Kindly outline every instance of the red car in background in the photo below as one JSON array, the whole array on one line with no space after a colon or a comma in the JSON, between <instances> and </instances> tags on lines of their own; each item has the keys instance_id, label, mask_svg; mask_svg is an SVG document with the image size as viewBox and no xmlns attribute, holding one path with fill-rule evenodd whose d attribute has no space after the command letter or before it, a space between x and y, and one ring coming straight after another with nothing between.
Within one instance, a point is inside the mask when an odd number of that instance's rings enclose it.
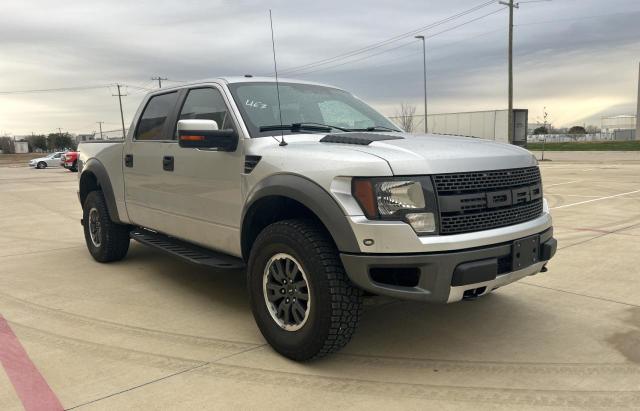
<instances>
[{"instance_id":1,"label":"red car in background","mask_svg":"<svg viewBox=\"0 0 640 411\"><path fill-rule=\"evenodd\" d=\"M78 152L76 151L70 151L65 153L64 153L61 159L61 166L73 172L77 172L77 168Z\"/></svg>"}]
</instances>

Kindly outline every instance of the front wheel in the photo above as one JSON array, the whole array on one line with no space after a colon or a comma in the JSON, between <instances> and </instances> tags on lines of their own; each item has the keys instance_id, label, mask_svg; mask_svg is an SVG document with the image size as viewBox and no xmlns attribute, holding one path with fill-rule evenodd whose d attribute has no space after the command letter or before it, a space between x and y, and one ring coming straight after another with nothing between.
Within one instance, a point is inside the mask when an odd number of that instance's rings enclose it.
<instances>
[{"instance_id":1,"label":"front wheel","mask_svg":"<svg viewBox=\"0 0 640 411\"><path fill-rule=\"evenodd\" d=\"M46 162L41 162L43 161L39 162L38 161L36 168L41 169L43 169L47 167L47 166Z\"/></svg>"},{"instance_id":2,"label":"front wheel","mask_svg":"<svg viewBox=\"0 0 640 411\"><path fill-rule=\"evenodd\" d=\"M107 208L106 202L101 191L92 191L88 195L84 203L83 210L83 222L85 239L89 252L96 261L105 262L118 261L125 257L128 251L130 241L129 234L129 226L118 224L111 221Z\"/></svg>"},{"instance_id":3,"label":"front wheel","mask_svg":"<svg viewBox=\"0 0 640 411\"><path fill-rule=\"evenodd\" d=\"M77 162L74 162L72 166L68 169L73 172L77 172L78 170L77 166Z\"/></svg>"},{"instance_id":4,"label":"front wheel","mask_svg":"<svg viewBox=\"0 0 640 411\"><path fill-rule=\"evenodd\" d=\"M249 260L248 275L248 284L252 310L257 324L266 340L279 353L294 360L303 361L321 357L339 350L349 342L356 328L362 309L362 291L352 285L345 272L334 243L323 227L313 221L296 219L274 223L263 230L254 243Z\"/></svg>"}]
</instances>

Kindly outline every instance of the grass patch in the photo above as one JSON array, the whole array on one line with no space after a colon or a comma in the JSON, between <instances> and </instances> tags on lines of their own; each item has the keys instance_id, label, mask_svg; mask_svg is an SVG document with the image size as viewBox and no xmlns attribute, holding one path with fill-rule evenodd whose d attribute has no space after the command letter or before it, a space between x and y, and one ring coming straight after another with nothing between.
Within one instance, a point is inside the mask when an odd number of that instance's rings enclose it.
<instances>
[{"instance_id":1,"label":"grass patch","mask_svg":"<svg viewBox=\"0 0 640 411\"><path fill-rule=\"evenodd\" d=\"M24 154L0 154L0 166L4 165L21 164L28 165L29 160L36 158L48 156L48 153L26 153Z\"/></svg>"},{"instance_id":2,"label":"grass patch","mask_svg":"<svg viewBox=\"0 0 640 411\"><path fill-rule=\"evenodd\" d=\"M572 142L550 143L545 143L545 151L640 151L640 140L634 140L632 141L616 141L594 142ZM527 148L532 151L542 151L542 143L528 143Z\"/></svg>"}]
</instances>

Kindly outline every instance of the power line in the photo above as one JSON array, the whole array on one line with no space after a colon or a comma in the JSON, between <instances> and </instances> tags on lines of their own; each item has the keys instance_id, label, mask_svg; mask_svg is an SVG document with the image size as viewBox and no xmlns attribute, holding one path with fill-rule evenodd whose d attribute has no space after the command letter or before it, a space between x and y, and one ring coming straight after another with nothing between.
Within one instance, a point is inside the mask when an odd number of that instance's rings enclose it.
<instances>
[{"instance_id":1,"label":"power line","mask_svg":"<svg viewBox=\"0 0 640 411\"><path fill-rule=\"evenodd\" d=\"M333 68L357 62L383 54L389 52L403 48L415 44L415 42L410 42L412 43L407 43L377 52L373 54L367 55L356 59L350 60L325 67L317 68L296 73L296 76L301 75L307 75L309 74L332 69Z\"/></svg>"},{"instance_id":2,"label":"power line","mask_svg":"<svg viewBox=\"0 0 640 411\"><path fill-rule=\"evenodd\" d=\"M296 73L296 75L306 75L320 71L328 70L337 67L361 61L369 58L405 47L414 44L413 42L411 43L407 43L397 46L379 51L375 53L363 56L359 58L331 65L327 67L323 67L310 70L304 70L301 72ZM431 35L425 36L428 39L436 37L450 31L474 22L492 15L504 10L506 8L501 8L491 12L448 28L440 31Z\"/></svg>"},{"instance_id":3,"label":"power line","mask_svg":"<svg viewBox=\"0 0 640 411\"><path fill-rule=\"evenodd\" d=\"M151 88L138 86L125 84L123 83L124 84L120 84L124 87L133 88L133 89L149 91L155 90Z\"/></svg>"},{"instance_id":4,"label":"power line","mask_svg":"<svg viewBox=\"0 0 640 411\"><path fill-rule=\"evenodd\" d=\"M92 86L77 86L43 89L16 90L6 91L0 91L0 95L24 94L35 93L57 92L76 91L82 91L87 90L109 88L117 85L113 82L112 84L108 84ZM140 90L149 91L154 90L147 87L142 87L133 85L129 85L122 83L119 84L122 86Z\"/></svg>"},{"instance_id":5,"label":"power line","mask_svg":"<svg viewBox=\"0 0 640 411\"><path fill-rule=\"evenodd\" d=\"M107 84L105 85L85 86L63 87L59 88L41 89L22 90L4 91L0 91L0 95L19 94L37 93L50 92L69 91L88 90L94 89L109 88L114 84Z\"/></svg>"},{"instance_id":6,"label":"power line","mask_svg":"<svg viewBox=\"0 0 640 411\"><path fill-rule=\"evenodd\" d=\"M397 56L393 55L393 61L387 61L386 63L370 65L367 65L367 69L371 69L391 66L396 65L399 61L418 56L419 54L421 55L422 51L417 49L412 52L403 54ZM480 37L499 32L503 32L503 28L494 30L478 33L468 37L455 41L446 43L429 49L431 51L444 49L456 44L468 41L471 37L474 40ZM431 58L431 62L442 60L442 58ZM410 45L417 45L414 43L408 43L403 46ZM308 74L301 74L298 76L303 77Z\"/></svg>"},{"instance_id":7,"label":"power line","mask_svg":"<svg viewBox=\"0 0 640 411\"><path fill-rule=\"evenodd\" d=\"M491 0L482 3L478 5L443 19L404 33L376 43L331 57L306 64L298 66L283 69L281 72L290 74L297 71L317 66L331 63L335 61L364 53L395 42L405 38L411 37L419 33L434 27L444 24L461 17L479 10L492 4L495 4L495 0Z\"/></svg>"}]
</instances>

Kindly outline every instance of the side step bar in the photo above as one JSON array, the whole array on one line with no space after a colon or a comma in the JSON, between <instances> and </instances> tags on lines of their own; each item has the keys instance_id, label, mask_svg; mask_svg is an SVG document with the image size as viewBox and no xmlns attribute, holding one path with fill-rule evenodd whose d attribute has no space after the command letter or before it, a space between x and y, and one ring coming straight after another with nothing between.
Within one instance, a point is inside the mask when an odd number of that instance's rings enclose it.
<instances>
[{"instance_id":1,"label":"side step bar","mask_svg":"<svg viewBox=\"0 0 640 411\"><path fill-rule=\"evenodd\" d=\"M148 230L139 228L131 231L129 236L133 239L145 245L155 248L168 254L182 258L194 264L207 266L218 269L238 269L246 267L242 259L197 246L175 238Z\"/></svg>"}]
</instances>

